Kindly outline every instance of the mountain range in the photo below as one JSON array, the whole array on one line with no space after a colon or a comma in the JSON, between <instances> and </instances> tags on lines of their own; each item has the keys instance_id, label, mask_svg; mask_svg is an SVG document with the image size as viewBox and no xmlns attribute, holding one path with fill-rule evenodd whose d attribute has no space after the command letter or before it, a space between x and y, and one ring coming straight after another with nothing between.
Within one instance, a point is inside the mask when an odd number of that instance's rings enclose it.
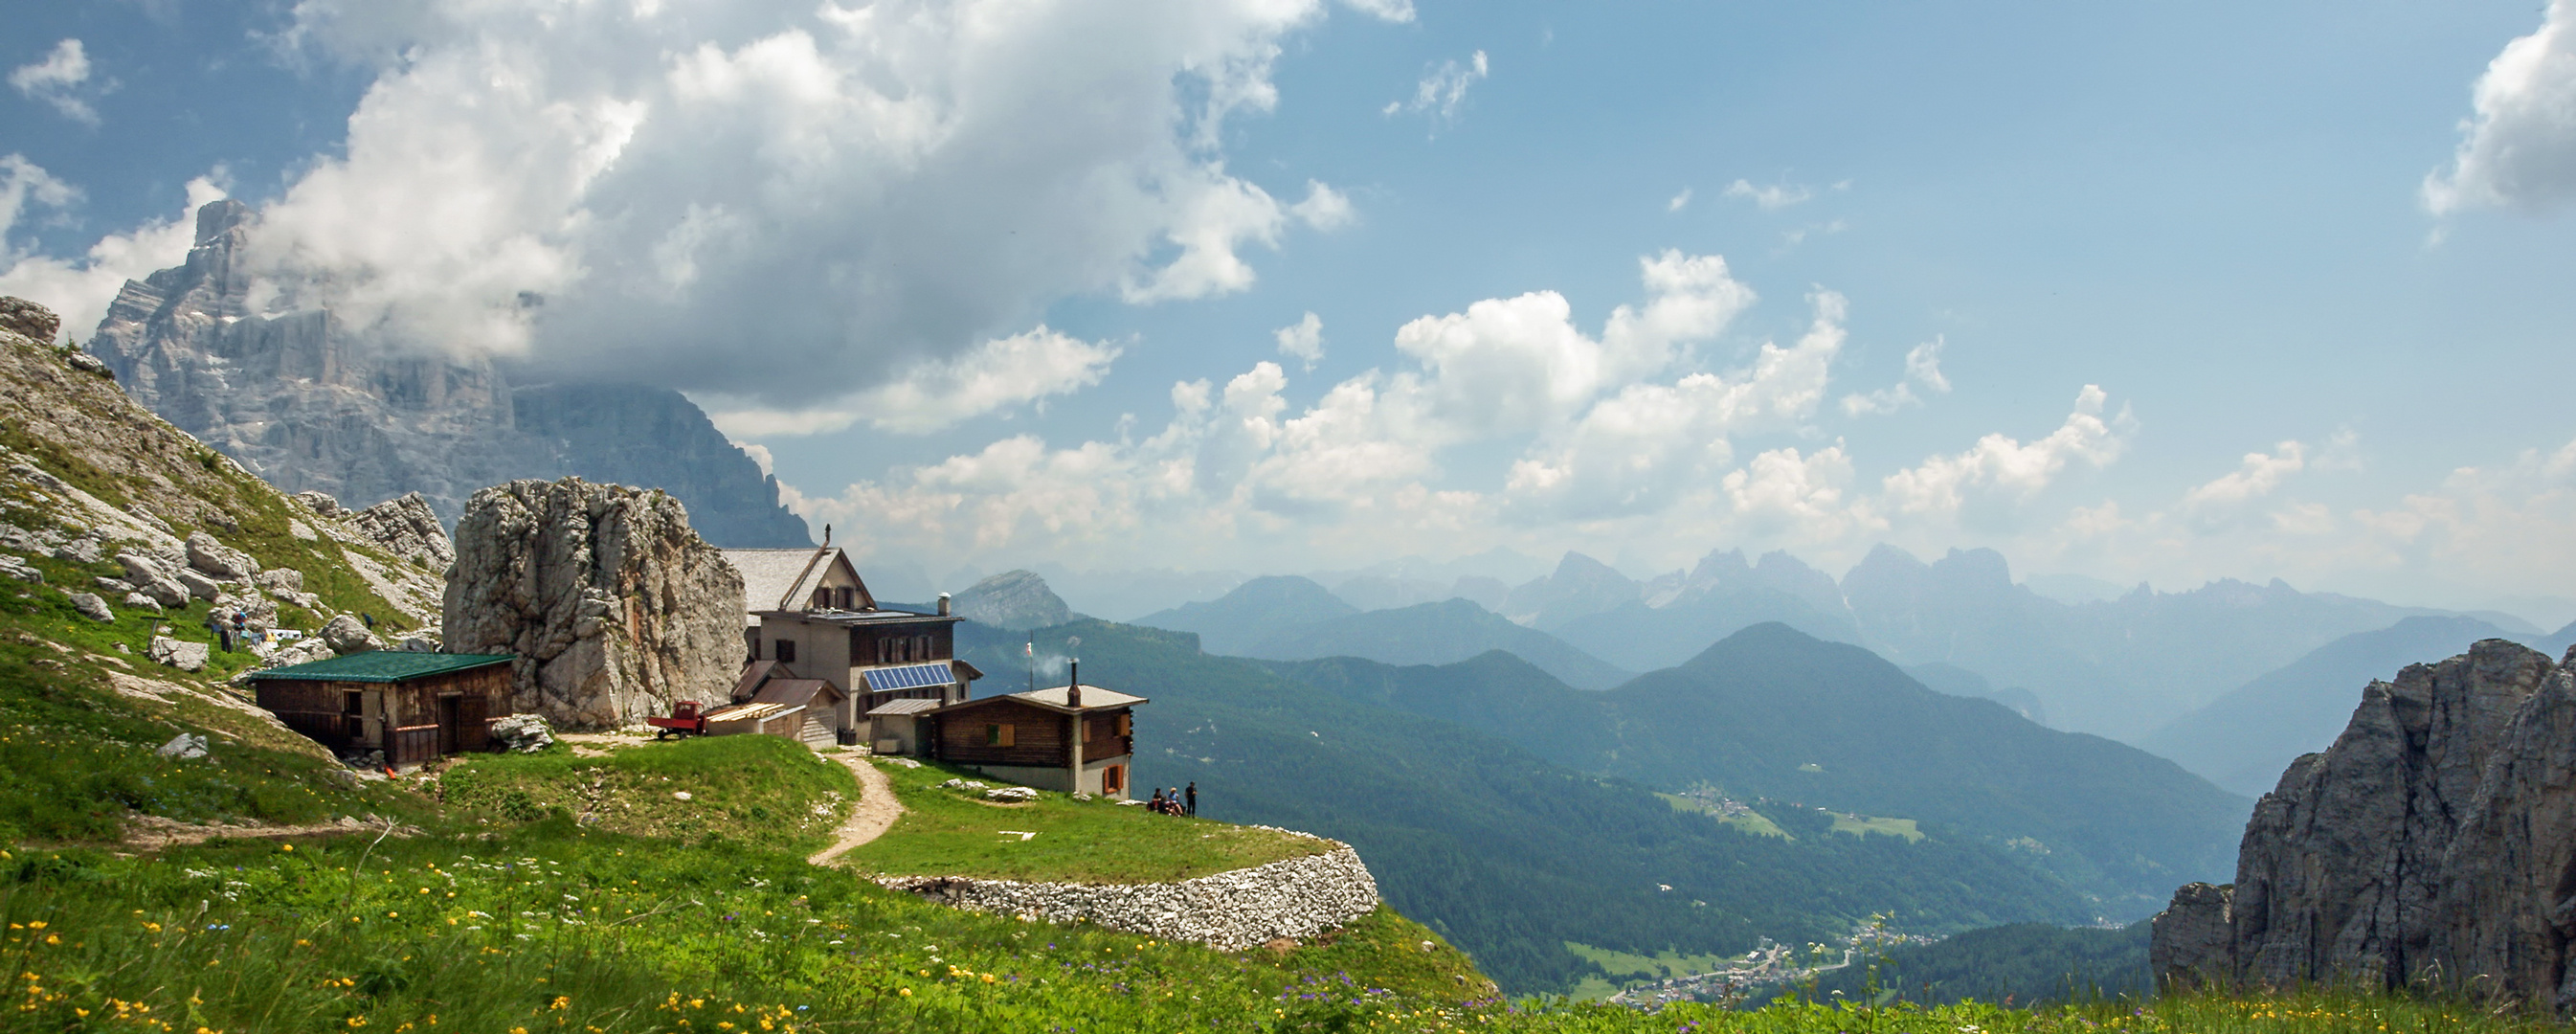
<instances>
[{"instance_id":1,"label":"mountain range","mask_svg":"<svg viewBox=\"0 0 2576 1034\"><path fill-rule=\"evenodd\" d=\"M1196 784L1206 816L1310 831L1357 846L1390 904L1451 938L1512 993L1561 992L1602 970L1568 948L1570 943L1644 955L1741 953L1763 937L1793 942L1836 939L1875 911L1898 910L1910 930L1948 932L2010 922L2087 922L2101 913L2084 894L2010 846L1926 820L1916 836L1834 831L1833 816L1783 801L1755 804L1768 834L1678 804L1631 780L1578 770L1555 749L1535 750L1475 727L1308 686L1250 660L1204 653L1190 634L1086 620L1035 632L1037 653L1061 656L1078 636L1084 682L1150 698L1136 713L1138 787ZM969 624L960 627L959 654L991 673L1015 672L1031 634ZM2116 802L2104 802L2105 822L2116 821Z\"/></svg>"},{"instance_id":2,"label":"mountain range","mask_svg":"<svg viewBox=\"0 0 2576 1034\"><path fill-rule=\"evenodd\" d=\"M1138 619L1138 625L1196 633L1208 652L1263 659L1294 660L1341 656L1364 658L1394 664L1437 664L1463 660L1491 650L1505 650L1573 686L1603 690L1633 675L1548 633L1514 623L1464 598L1365 612L1311 580L1293 575L1255 578L1214 601L1187 604Z\"/></svg>"},{"instance_id":3,"label":"mountain range","mask_svg":"<svg viewBox=\"0 0 2576 1034\"><path fill-rule=\"evenodd\" d=\"M287 492L322 491L358 507L417 491L452 525L472 491L509 480L577 475L591 480L660 488L683 501L699 534L721 546L809 545L807 525L781 505L778 484L679 392L609 382L512 385L507 369L486 358L402 347L382 341L328 309L255 305L252 283L235 258L248 233L249 208L223 199L198 211L194 246L184 264L127 283L87 345L137 401Z\"/></svg>"},{"instance_id":4,"label":"mountain range","mask_svg":"<svg viewBox=\"0 0 2576 1034\"><path fill-rule=\"evenodd\" d=\"M2026 850L2033 863L2093 895L2103 915L2126 920L2154 912L2179 879L2221 879L2232 870L2234 841L2252 803L2145 751L2101 738L2044 728L1995 702L1934 692L1875 654L1772 623L1741 630L1679 667L1651 672L1607 692L1580 692L1504 652L1489 653L1459 664L1398 666L1346 657L1270 666L1290 678L1350 699L1449 721L1501 737L1570 767L1670 791L1709 786L1738 801L1778 800L1850 813L1908 818Z\"/></svg>"}]
</instances>

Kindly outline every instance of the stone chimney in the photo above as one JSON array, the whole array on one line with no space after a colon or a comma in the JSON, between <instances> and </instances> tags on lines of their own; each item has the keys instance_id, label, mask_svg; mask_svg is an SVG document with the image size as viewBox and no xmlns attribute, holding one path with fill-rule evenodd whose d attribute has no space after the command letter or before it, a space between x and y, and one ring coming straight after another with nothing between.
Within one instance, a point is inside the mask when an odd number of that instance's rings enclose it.
<instances>
[{"instance_id":1,"label":"stone chimney","mask_svg":"<svg viewBox=\"0 0 2576 1034\"><path fill-rule=\"evenodd\" d=\"M937 596L937 615L942 616L952 616L952 599L950 593L942 592Z\"/></svg>"},{"instance_id":2,"label":"stone chimney","mask_svg":"<svg viewBox=\"0 0 2576 1034\"><path fill-rule=\"evenodd\" d=\"M1078 659L1069 660L1069 678L1067 698L1068 707L1081 708L1081 691L1078 673Z\"/></svg>"}]
</instances>

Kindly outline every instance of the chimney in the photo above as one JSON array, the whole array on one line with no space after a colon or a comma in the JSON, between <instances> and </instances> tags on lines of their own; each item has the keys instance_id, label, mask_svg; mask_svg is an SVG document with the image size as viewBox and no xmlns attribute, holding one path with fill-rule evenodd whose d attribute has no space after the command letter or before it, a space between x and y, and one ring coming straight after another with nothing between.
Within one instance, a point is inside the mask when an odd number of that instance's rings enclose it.
<instances>
[{"instance_id":1,"label":"chimney","mask_svg":"<svg viewBox=\"0 0 2576 1034\"><path fill-rule=\"evenodd\" d=\"M1067 698L1067 706L1075 708L1081 708L1081 694L1078 673L1078 659L1069 660L1069 680Z\"/></svg>"},{"instance_id":2,"label":"chimney","mask_svg":"<svg viewBox=\"0 0 2576 1034\"><path fill-rule=\"evenodd\" d=\"M937 596L937 615L942 616L952 616L952 603L950 594L943 592Z\"/></svg>"}]
</instances>

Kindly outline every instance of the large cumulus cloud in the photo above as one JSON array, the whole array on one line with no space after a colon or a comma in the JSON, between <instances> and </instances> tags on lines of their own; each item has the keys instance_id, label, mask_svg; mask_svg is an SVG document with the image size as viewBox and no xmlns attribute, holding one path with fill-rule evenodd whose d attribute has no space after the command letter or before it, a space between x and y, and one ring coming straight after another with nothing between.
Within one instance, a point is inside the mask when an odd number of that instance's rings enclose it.
<instances>
[{"instance_id":1,"label":"large cumulus cloud","mask_svg":"<svg viewBox=\"0 0 2576 1034\"><path fill-rule=\"evenodd\" d=\"M394 347L484 350L560 374L616 376L685 388L730 410L794 412L911 376L984 343L1029 334L1047 303L1091 291L1147 303L1240 291L1254 280L1245 249L1277 246L1294 227L1346 221L1350 205L1328 186L1299 179L1269 187L1228 171L1218 132L1227 118L1275 104L1270 72L1284 36L1324 15L1320 0L1169 0L1107 5L1053 0L901 0L850 6L806 0L660 0L579 4L534 0L305 0L280 42L296 52L376 64L380 74L350 119L344 154L318 162L260 214L255 257L280 306L323 304Z\"/></svg>"}]
</instances>

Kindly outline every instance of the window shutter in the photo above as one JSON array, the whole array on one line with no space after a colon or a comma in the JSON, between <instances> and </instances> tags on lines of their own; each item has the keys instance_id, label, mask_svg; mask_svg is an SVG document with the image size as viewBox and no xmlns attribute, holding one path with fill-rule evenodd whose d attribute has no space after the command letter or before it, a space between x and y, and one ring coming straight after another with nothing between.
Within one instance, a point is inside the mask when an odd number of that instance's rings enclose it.
<instances>
[{"instance_id":1,"label":"window shutter","mask_svg":"<svg viewBox=\"0 0 2576 1034\"><path fill-rule=\"evenodd\" d=\"M1006 747L1015 746L1015 726L1011 724L1003 724L998 726L998 741L996 745Z\"/></svg>"}]
</instances>

